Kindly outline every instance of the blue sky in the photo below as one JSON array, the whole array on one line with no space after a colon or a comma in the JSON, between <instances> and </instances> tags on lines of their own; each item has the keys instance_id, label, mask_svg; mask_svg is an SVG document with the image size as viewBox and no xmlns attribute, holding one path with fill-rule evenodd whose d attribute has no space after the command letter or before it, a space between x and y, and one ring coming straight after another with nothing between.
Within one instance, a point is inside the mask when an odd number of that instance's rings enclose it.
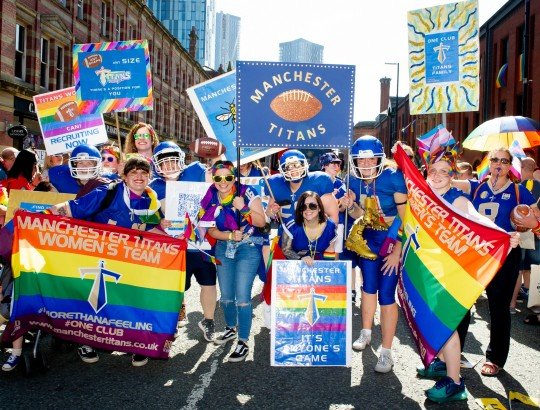
<instances>
[{"instance_id":1,"label":"blue sky","mask_svg":"<svg viewBox=\"0 0 540 410\"><path fill-rule=\"evenodd\" d=\"M356 66L356 84L354 122L366 120L374 120L379 111L380 84L379 79L383 77L392 78L391 95L395 96L397 67L384 64L386 62L400 62L399 94L403 96L408 94L408 73L407 69L408 51L406 17L407 11L442 4L451 3L453 1L421 0L216 0L216 10L241 17L240 60L279 61L279 43L302 38L324 46L324 62L330 64L351 64ZM480 25L490 18L507 0L479 0Z\"/></svg>"}]
</instances>

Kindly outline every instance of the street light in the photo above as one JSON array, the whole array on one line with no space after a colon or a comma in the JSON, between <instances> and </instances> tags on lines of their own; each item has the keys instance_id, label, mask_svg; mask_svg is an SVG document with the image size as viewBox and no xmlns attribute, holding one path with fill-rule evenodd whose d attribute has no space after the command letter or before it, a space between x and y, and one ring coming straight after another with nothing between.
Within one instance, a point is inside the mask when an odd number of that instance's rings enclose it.
<instances>
[{"instance_id":1,"label":"street light","mask_svg":"<svg viewBox=\"0 0 540 410\"><path fill-rule=\"evenodd\" d=\"M393 121L392 127L395 132L395 137L392 141L392 146L398 138L397 121L398 102L399 86L399 63L384 63L387 65L396 65L397 67L396 91L395 104L394 106Z\"/></svg>"}]
</instances>

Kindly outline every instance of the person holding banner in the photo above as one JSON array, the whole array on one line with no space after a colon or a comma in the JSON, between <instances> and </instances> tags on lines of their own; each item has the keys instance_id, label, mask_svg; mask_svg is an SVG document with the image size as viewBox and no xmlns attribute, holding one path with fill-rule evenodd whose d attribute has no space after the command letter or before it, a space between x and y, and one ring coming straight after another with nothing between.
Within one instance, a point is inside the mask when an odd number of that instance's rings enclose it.
<instances>
[{"instance_id":1,"label":"person holding banner","mask_svg":"<svg viewBox=\"0 0 540 410\"><path fill-rule=\"evenodd\" d=\"M427 369L419 369L419 374L425 377L442 377L434 386L426 391L426 396L431 400L437 402L447 402L467 399L464 381L460 376L462 344L460 340L459 330L455 330L439 352L439 357L434 360ZM433 191L438 194L455 208L479 221L489 226L493 226L493 222L477 212L473 205L462 191L452 186L452 177L457 175L455 152L451 146L444 146L430 153L427 161L428 165L427 181ZM519 236L514 234L510 239L511 246L515 248L518 244ZM468 323L470 319L470 314L468 311L462 322ZM461 322L458 329L462 326Z\"/></svg>"},{"instance_id":2,"label":"person holding banner","mask_svg":"<svg viewBox=\"0 0 540 410\"><path fill-rule=\"evenodd\" d=\"M112 188L108 186L98 187L80 198L53 206L47 211L53 214L67 216L99 223L116 225L121 227L164 234L159 225L161 219L159 214L160 204L155 191L148 186L151 172L149 162L142 158L130 158L125 164L123 172L122 181ZM97 352L89 346L81 346L78 353L82 360L88 363L93 363L99 360ZM132 366L144 366L148 361L147 357L135 354L132 358Z\"/></svg>"},{"instance_id":3,"label":"person holding banner","mask_svg":"<svg viewBox=\"0 0 540 410\"><path fill-rule=\"evenodd\" d=\"M235 183L236 170L232 162L219 160L212 167L212 176L214 183L209 189L201 202L200 222L214 222L214 226L208 229L208 234L217 241L215 245L215 256L222 263L216 267L221 294L220 302L224 313L226 325L225 332L214 340L215 344L224 344L238 336L238 342L233 352L229 357L230 362L239 362L245 360L249 352L248 341L251 329L253 308L251 301L251 291L262 257L263 233L258 229L265 226L266 220L260 196L252 187Z\"/></svg>"},{"instance_id":4,"label":"person holding banner","mask_svg":"<svg viewBox=\"0 0 540 410\"><path fill-rule=\"evenodd\" d=\"M361 306L362 316L362 329L359 337L353 344L354 350L364 350L371 342L372 327L378 299L381 310L382 345L375 371L382 373L390 372L394 364L391 349L398 318L398 312L395 296L398 279L397 273L400 262L401 241L395 242L390 253L378 254L389 235L389 229L397 217L403 220L407 198L407 190L402 172L395 168L385 168L385 155L382 143L375 137L367 135L358 138L351 148L349 159L352 173L349 177L349 191L341 200L352 220L357 219L348 236L346 246L349 252L344 252L343 259L353 260L353 268L359 265L363 277Z\"/></svg>"},{"instance_id":5,"label":"person holding banner","mask_svg":"<svg viewBox=\"0 0 540 410\"><path fill-rule=\"evenodd\" d=\"M206 182L206 169L204 165L197 161L185 166L185 154L175 142L165 141L158 144L154 150L153 163L158 176L150 184L157 194L161 204L163 215L165 213L166 181ZM191 287L191 277L194 275L201 288L200 298L204 319L197 324L201 330L206 341L210 342L214 340L214 317L217 297L216 280L216 268L214 263L203 259L200 251L189 245L186 255L186 277L185 292ZM183 302L177 324L182 327L187 325L186 306ZM161 225L164 229L170 225L170 221L163 220Z\"/></svg>"},{"instance_id":6,"label":"person holding banner","mask_svg":"<svg viewBox=\"0 0 540 410\"><path fill-rule=\"evenodd\" d=\"M472 198L472 202L478 212L491 220L499 227L508 232L514 232L515 230L510 219L511 213L518 204L532 205L536 202L530 191L523 185L512 182L509 174L513 156L507 148L502 147L488 152L490 177L482 182L471 180L454 180L453 185L462 190ZM481 374L485 376L496 376L504 366L508 357L510 345L511 319L509 308L514 288L518 277L521 257L521 248L517 247L511 250L504 263L486 289L488 300L490 316L490 341L486 353L486 361L482 367Z\"/></svg>"},{"instance_id":7,"label":"person holding banner","mask_svg":"<svg viewBox=\"0 0 540 410\"><path fill-rule=\"evenodd\" d=\"M285 233L282 240L282 250L287 259L301 260L309 266L313 266L314 260L335 260L335 254L334 247L336 239L336 224L326 216L324 210L322 202L318 194L311 191L306 191L299 198L295 212L295 222L289 229L291 236Z\"/></svg>"},{"instance_id":8,"label":"person holding banner","mask_svg":"<svg viewBox=\"0 0 540 410\"><path fill-rule=\"evenodd\" d=\"M154 149L159 143L159 139L153 127L146 123L140 122L134 125L133 125L126 137L126 142L124 152L128 158L134 154L138 154L151 161Z\"/></svg>"}]
</instances>

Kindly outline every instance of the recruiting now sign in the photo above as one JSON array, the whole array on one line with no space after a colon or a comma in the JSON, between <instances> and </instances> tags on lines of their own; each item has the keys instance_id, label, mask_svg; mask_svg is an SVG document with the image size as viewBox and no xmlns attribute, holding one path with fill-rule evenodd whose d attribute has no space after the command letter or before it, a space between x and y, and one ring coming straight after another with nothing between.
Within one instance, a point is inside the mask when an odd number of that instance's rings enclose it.
<instances>
[{"instance_id":1,"label":"recruiting now sign","mask_svg":"<svg viewBox=\"0 0 540 410\"><path fill-rule=\"evenodd\" d=\"M70 87L65 89L37 95L33 97L35 107L43 137L45 147L48 155L58 154L71 151L76 147L83 144L94 145L106 143L108 139L102 114L82 114L79 109L75 100L75 87Z\"/></svg>"},{"instance_id":2,"label":"recruiting now sign","mask_svg":"<svg viewBox=\"0 0 540 410\"><path fill-rule=\"evenodd\" d=\"M302 261L294 260L274 260L272 267L272 315L271 366L349 366L351 350L351 324L350 283L351 261L317 261L310 267Z\"/></svg>"},{"instance_id":3,"label":"recruiting now sign","mask_svg":"<svg viewBox=\"0 0 540 410\"><path fill-rule=\"evenodd\" d=\"M350 148L353 131L353 114L355 67L347 65L312 64L238 61L236 66L237 132L237 145L241 147L271 147L318 148Z\"/></svg>"},{"instance_id":4,"label":"recruiting now sign","mask_svg":"<svg viewBox=\"0 0 540 410\"><path fill-rule=\"evenodd\" d=\"M153 109L152 83L148 45L147 40L130 40L126 41L80 44L74 44L73 49L73 73L75 84L77 102L81 113L102 113L116 111L138 111L149 110Z\"/></svg>"}]
</instances>

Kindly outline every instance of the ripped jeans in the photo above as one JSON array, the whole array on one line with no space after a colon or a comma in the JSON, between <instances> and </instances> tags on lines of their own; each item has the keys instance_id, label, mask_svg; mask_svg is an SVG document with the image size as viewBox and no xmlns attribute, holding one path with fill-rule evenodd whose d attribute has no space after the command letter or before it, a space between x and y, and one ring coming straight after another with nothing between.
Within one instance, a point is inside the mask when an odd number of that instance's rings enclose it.
<instances>
[{"instance_id":1,"label":"ripped jeans","mask_svg":"<svg viewBox=\"0 0 540 410\"><path fill-rule=\"evenodd\" d=\"M238 335L239 340L247 341L251 330L253 309L251 301L251 293L254 280L257 274L259 265L262 258L262 247L253 243L243 242L237 247L235 255L232 259L225 256L227 245L227 241L218 240L215 249L215 257L221 261L221 265L217 265L217 274L221 296L220 297L220 303L224 312L225 322L227 327L237 327Z\"/></svg>"}]
</instances>

